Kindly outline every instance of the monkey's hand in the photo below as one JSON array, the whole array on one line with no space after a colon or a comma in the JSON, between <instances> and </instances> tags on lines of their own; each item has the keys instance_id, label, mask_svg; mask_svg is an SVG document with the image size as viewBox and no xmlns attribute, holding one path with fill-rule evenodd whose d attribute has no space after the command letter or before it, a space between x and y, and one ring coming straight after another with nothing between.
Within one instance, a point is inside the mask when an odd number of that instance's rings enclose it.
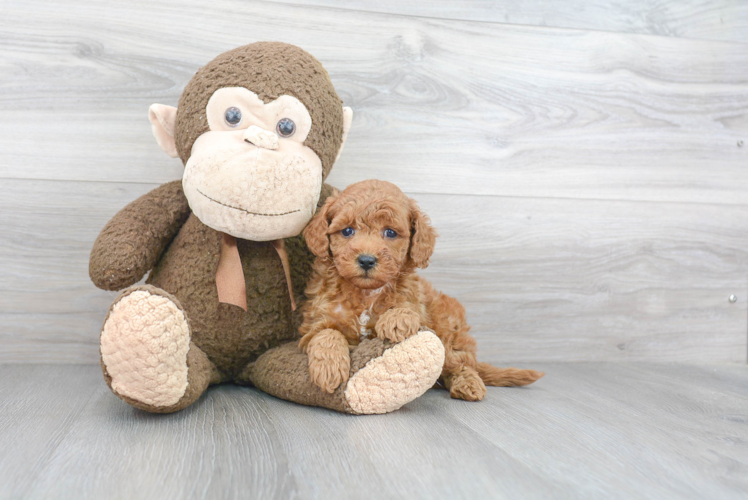
<instances>
[{"instance_id":1,"label":"monkey's hand","mask_svg":"<svg viewBox=\"0 0 748 500\"><path fill-rule=\"evenodd\" d=\"M347 383L350 369L350 355L347 341L341 332L333 329L325 329L313 336L306 347L308 358L310 377L313 383L328 393L332 393L342 384Z\"/></svg>"},{"instance_id":2,"label":"monkey's hand","mask_svg":"<svg viewBox=\"0 0 748 500\"><path fill-rule=\"evenodd\" d=\"M375 332L379 338L389 340L393 342L400 342L413 335L417 332L420 326L420 317L418 313L410 309L404 308L395 308L387 311L380 316L375 326Z\"/></svg>"},{"instance_id":3,"label":"monkey's hand","mask_svg":"<svg viewBox=\"0 0 748 500\"><path fill-rule=\"evenodd\" d=\"M140 197L118 212L105 226L92 247L89 265L89 273L93 282L97 287L107 290L119 290L136 283L156 264L162 253L189 216L190 210L181 186L181 181L174 181L165 184Z\"/></svg>"}]
</instances>

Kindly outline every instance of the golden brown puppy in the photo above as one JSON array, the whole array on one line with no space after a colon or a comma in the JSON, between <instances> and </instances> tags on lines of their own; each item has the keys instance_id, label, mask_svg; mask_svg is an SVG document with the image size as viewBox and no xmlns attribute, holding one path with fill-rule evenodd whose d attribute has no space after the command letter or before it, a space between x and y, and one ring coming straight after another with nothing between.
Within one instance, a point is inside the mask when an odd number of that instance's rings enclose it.
<instances>
[{"instance_id":1,"label":"golden brown puppy","mask_svg":"<svg viewBox=\"0 0 748 500\"><path fill-rule=\"evenodd\" d=\"M308 355L311 378L315 384L330 393L347 380L350 366L349 348L372 335L394 342L401 342L423 327L431 328L444 343L446 355L441 381L453 398L471 401L481 400L486 394L485 384L497 386L518 386L530 384L545 374L532 370L502 369L476 361L476 342L468 333L464 307L455 299L434 290L430 283L415 274L415 268L427 268L437 235L426 215L394 185L385 181L369 180L351 185L338 196L332 196L304 230L304 236L310 249L317 257L314 266L314 274L305 291L309 299L305 305L300 346Z\"/></svg>"}]
</instances>

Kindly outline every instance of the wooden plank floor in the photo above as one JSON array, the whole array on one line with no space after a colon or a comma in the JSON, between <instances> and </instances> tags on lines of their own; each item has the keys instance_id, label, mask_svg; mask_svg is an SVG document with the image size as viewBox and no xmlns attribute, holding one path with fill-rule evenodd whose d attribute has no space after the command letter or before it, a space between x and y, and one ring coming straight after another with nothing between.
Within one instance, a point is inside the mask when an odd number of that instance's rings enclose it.
<instances>
[{"instance_id":1,"label":"wooden plank floor","mask_svg":"<svg viewBox=\"0 0 748 500\"><path fill-rule=\"evenodd\" d=\"M0 498L142 498L514 498L745 498L748 491L748 368L739 364L702 366L629 363L538 364L549 374L535 386L519 389L491 388L483 403L454 402L444 391L434 390L397 412L382 416L350 416L280 401L253 389L230 386L214 387L194 406L174 415L151 415L129 407L109 392L96 365L0 365Z\"/></svg>"},{"instance_id":2,"label":"wooden plank floor","mask_svg":"<svg viewBox=\"0 0 748 500\"><path fill-rule=\"evenodd\" d=\"M377 0L306 0L303 4L419 17L553 27L649 34L663 36L748 42L748 3L740 1L721 0L691 0L665 1L629 0L623 3L612 0L600 0L593 2L581 0L524 0L520 1L480 0L435 0L425 1ZM299 4L299 0L270 0L277 3Z\"/></svg>"}]
</instances>

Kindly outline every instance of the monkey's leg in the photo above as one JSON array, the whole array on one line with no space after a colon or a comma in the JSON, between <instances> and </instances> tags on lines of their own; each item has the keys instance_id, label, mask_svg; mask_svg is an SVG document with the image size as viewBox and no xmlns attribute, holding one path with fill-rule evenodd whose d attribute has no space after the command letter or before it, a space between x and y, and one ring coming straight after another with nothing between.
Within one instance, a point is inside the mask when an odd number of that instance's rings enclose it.
<instances>
[{"instance_id":1,"label":"monkey's leg","mask_svg":"<svg viewBox=\"0 0 748 500\"><path fill-rule=\"evenodd\" d=\"M213 364L207 357L191 340L190 328L184 311L176 298L153 285L132 286L120 294L111 307L103 326L100 338L101 363L105 380L114 394L133 406L153 413L170 413L185 408L198 399L213 379L217 381L218 373Z\"/></svg>"},{"instance_id":2,"label":"monkey's leg","mask_svg":"<svg viewBox=\"0 0 748 500\"><path fill-rule=\"evenodd\" d=\"M330 395L312 383L309 373L308 358L298 347L298 342L291 342L266 352L244 370L239 381L250 382L263 391L280 398L306 405L324 407L351 414L376 414L394 411L420 396L434 384L440 375L444 361L444 348L442 343L431 330L425 329L395 345L377 338L365 340L351 351L351 363L348 382L342 385Z\"/></svg>"}]
</instances>

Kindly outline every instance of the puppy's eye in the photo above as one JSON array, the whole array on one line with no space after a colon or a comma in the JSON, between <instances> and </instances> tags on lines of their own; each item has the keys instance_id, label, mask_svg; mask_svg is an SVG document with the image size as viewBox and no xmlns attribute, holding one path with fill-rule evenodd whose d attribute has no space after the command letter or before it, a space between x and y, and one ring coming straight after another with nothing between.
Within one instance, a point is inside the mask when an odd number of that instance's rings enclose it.
<instances>
[{"instance_id":1,"label":"puppy's eye","mask_svg":"<svg viewBox=\"0 0 748 500\"><path fill-rule=\"evenodd\" d=\"M225 112L224 118L227 124L231 127L235 127L241 123L242 119L242 115L241 110L235 107L229 107Z\"/></svg>"},{"instance_id":2,"label":"puppy's eye","mask_svg":"<svg viewBox=\"0 0 748 500\"><path fill-rule=\"evenodd\" d=\"M277 124L276 128L278 135L287 138L291 136L295 133L296 128L295 124L291 119L287 118L282 118Z\"/></svg>"},{"instance_id":3,"label":"puppy's eye","mask_svg":"<svg viewBox=\"0 0 748 500\"><path fill-rule=\"evenodd\" d=\"M389 238L392 239L397 237L398 235L398 233L397 232L393 230L388 228L389 229L385 229L384 234L385 238Z\"/></svg>"},{"instance_id":4,"label":"puppy's eye","mask_svg":"<svg viewBox=\"0 0 748 500\"><path fill-rule=\"evenodd\" d=\"M354 230L354 229L350 227L347 227L342 230L341 229L341 234L345 237L349 237L353 235L355 231Z\"/></svg>"}]
</instances>

